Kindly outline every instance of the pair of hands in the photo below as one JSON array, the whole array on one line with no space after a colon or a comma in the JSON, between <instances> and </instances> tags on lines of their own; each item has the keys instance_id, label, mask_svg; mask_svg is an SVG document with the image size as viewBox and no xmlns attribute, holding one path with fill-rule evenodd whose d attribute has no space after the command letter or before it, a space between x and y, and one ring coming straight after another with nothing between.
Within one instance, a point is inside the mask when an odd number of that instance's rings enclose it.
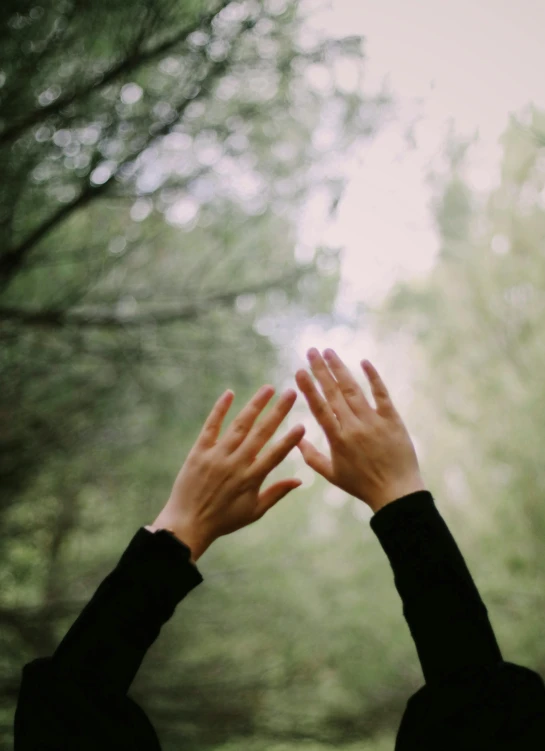
<instances>
[{"instance_id":1,"label":"pair of hands","mask_svg":"<svg viewBox=\"0 0 545 751\"><path fill-rule=\"evenodd\" d=\"M263 386L237 416L221 439L219 435L223 421L231 405L234 393L228 389L216 402L174 483L169 500L149 530L169 528L191 549L191 559L194 563L214 540L256 522L281 499L303 482L296 478L281 480L260 493L260 488L268 474L297 446L307 464L331 483L366 503L375 512L387 504L409 493L425 489L413 443L376 369L367 360L361 363L370 383L377 409L373 409L347 367L332 349L324 350L324 360L316 348L306 352L311 368L322 388L325 398L319 393L307 371L302 369L296 372L296 383L306 398L312 413L324 431L331 450L331 460L304 438L305 427L298 424L281 440L262 454L258 454L292 408L298 395L290 388L283 394L266 418L256 424L256 420L276 391L271 385Z\"/></svg>"}]
</instances>

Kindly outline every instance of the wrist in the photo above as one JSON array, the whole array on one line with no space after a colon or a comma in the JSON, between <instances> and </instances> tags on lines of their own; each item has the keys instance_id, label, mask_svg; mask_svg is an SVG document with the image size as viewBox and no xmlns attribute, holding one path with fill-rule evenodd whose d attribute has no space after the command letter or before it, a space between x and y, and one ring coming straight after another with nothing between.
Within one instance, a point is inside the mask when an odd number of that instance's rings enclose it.
<instances>
[{"instance_id":1,"label":"wrist","mask_svg":"<svg viewBox=\"0 0 545 751\"><path fill-rule=\"evenodd\" d=\"M197 561L209 547L212 541L208 541L204 539L189 536L182 531L174 529L172 530L176 537L188 547L191 551L191 555L190 559L192 563L196 563Z\"/></svg>"},{"instance_id":2,"label":"wrist","mask_svg":"<svg viewBox=\"0 0 545 751\"><path fill-rule=\"evenodd\" d=\"M191 550L191 562L194 563L199 559L212 543L214 539L211 539L201 531L195 528L191 525L184 525L174 522L160 513L154 523L145 527L153 533L161 529L166 529L170 531L184 544Z\"/></svg>"},{"instance_id":3,"label":"wrist","mask_svg":"<svg viewBox=\"0 0 545 751\"><path fill-rule=\"evenodd\" d=\"M381 509L395 501L403 497L419 491L426 490L426 485L421 477L415 477L410 480L397 483L390 486L386 489L376 498L368 504L375 514Z\"/></svg>"}]
</instances>

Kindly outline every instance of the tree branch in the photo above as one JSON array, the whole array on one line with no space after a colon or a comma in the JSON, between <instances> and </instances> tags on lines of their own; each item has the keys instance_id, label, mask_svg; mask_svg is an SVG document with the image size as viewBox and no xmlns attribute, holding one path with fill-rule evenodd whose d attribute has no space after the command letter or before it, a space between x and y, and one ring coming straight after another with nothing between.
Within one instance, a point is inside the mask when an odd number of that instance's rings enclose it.
<instances>
[{"instance_id":1,"label":"tree branch","mask_svg":"<svg viewBox=\"0 0 545 751\"><path fill-rule=\"evenodd\" d=\"M274 280L267 280L232 291L214 293L198 301L166 307L153 306L150 310L134 315L125 315L108 306L89 306L85 308L69 310L58 309L32 310L20 308L0 307L0 321L12 321L25 326L38 326L54 329L70 325L81 327L119 328L134 327L150 324L165 324L185 320L194 320L218 305L230 306L239 295L255 294L298 281L309 273L315 272L314 264L308 264Z\"/></svg>"},{"instance_id":2,"label":"tree branch","mask_svg":"<svg viewBox=\"0 0 545 751\"><path fill-rule=\"evenodd\" d=\"M77 197L59 209L47 219L16 247L8 251L0 260L0 293L6 287L22 266L29 251L55 227L74 211L84 206L99 195L108 190L124 165L134 159L146 149L170 131L182 116L187 106L198 98L194 96L191 100L184 97L175 109L177 115L174 121L166 123L149 135L144 144L123 159L109 178L102 185L94 186L89 182ZM200 93L206 90L208 84L220 73L226 71L230 63L229 59L212 64L206 76L198 85Z\"/></svg>"},{"instance_id":3,"label":"tree branch","mask_svg":"<svg viewBox=\"0 0 545 751\"><path fill-rule=\"evenodd\" d=\"M26 256L33 246L49 233L53 228L61 222L75 210L84 206L93 198L106 190L109 185L109 180L102 185L93 186L90 182L75 199L60 208L48 218L17 246L4 255L0 260L0 291L7 285L22 266Z\"/></svg>"},{"instance_id":4,"label":"tree branch","mask_svg":"<svg viewBox=\"0 0 545 751\"><path fill-rule=\"evenodd\" d=\"M191 27L186 27L181 31L147 51L137 48L133 54L119 61L105 73L98 74L94 79L59 97L53 102L32 112L25 118L5 129L0 135L0 146L16 139L29 128L46 118L59 112L64 108L78 100L84 99L93 91L97 91L110 84L124 74L128 74L142 65L151 61L175 47L178 43L182 42L193 32L210 23L220 10L228 4L231 0L222 0L220 7L204 17L200 17Z\"/></svg>"}]
</instances>

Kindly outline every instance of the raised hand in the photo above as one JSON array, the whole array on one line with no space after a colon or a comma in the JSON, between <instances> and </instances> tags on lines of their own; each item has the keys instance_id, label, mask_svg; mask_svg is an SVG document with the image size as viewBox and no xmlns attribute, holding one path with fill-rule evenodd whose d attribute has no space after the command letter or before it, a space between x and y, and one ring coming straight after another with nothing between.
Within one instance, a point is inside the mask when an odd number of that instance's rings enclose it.
<instances>
[{"instance_id":1,"label":"raised hand","mask_svg":"<svg viewBox=\"0 0 545 751\"><path fill-rule=\"evenodd\" d=\"M369 380L377 409L371 407L362 390L340 358L330 349L323 351L328 364L314 347L307 354L311 369L322 388L325 398L319 392L307 371L302 369L296 372L296 383L304 395L314 416L324 431L331 450L331 460L320 452L307 439L301 439L298 446L306 463L331 483L363 501L375 512L387 504L405 495L426 488L422 478L414 446L406 428L391 400L386 387L375 368L367 360L361 363Z\"/></svg>"},{"instance_id":2,"label":"raised hand","mask_svg":"<svg viewBox=\"0 0 545 751\"><path fill-rule=\"evenodd\" d=\"M270 439L295 403L298 394L291 388L281 395L275 406L263 420L254 424L276 390L268 385L261 388L234 420L220 439L219 434L234 395L229 389L217 400L174 483L169 500L153 524L147 527L151 532L161 528L170 528L192 550L192 561L196 561L215 539L235 531L256 521L289 492L302 484L297 478L281 480L260 493L260 487L268 475L288 455L304 434L305 426L297 425L275 444L259 455L266 442Z\"/></svg>"}]
</instances>

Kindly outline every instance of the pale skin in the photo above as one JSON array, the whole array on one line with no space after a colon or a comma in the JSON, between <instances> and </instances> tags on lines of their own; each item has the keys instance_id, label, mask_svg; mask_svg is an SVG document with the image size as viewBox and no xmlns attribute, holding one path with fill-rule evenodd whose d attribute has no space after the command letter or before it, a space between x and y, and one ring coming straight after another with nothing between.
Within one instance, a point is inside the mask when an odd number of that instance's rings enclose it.
<instances>
[{"instance_id":1,"label":"pale skin","mask_svg":"<svg viewBox=\"0 0 545 751\"><path fill-rule=\"evenodd\" d=\"M168 527L191 549L191 560L194 564L215 540L258 521L278 502L302 482L296 478L281 480L262 491L261 486L270 472L279 465L295 446L299 448L306 463L331 483L366 503L375 513L388 504L405 495L425 489L413 443L406 428L392 402L386 387L375 367L362 360L362 367L370 383L377 409L370 405L361 388L347 367L333 350L326 349L323 357L312 347L307 353L311 370L323 390L323 397L305 369L297 370L296 382L305 397L313 415L323 429L329 444L331 459L319 451L304 437L305 427L298 424L273 446L260 453L294 405L298 394L292 389L285 391L267 416L260 421L255 422L276 391L272 385L262 386L220 437L223 421L232 403L234 393L228 390L217 400L175 481L169 499L152 525L145 527L152 532Z\"/></svg>"}]
</instances>

